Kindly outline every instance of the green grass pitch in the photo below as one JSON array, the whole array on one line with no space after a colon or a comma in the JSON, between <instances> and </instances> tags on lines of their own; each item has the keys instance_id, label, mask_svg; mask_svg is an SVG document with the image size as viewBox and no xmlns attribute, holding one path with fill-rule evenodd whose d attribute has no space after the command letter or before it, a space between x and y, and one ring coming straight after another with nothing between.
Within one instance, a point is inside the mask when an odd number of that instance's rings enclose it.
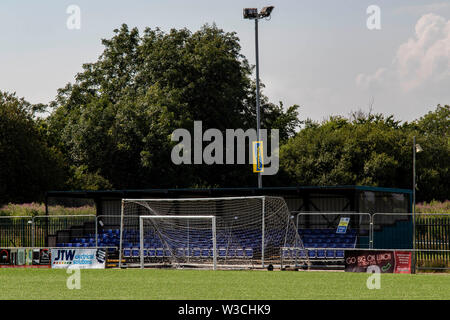
<instances>
[{"instance_id":1,"label":"green grass pitch","mask_svg":"<svg viewBox=\"0 0 450 320\"><path fill-rule=\"evenodd\" d=\"M395 274L381 274L381 288L370 290L365 286L369 274L334 272L251 271L229 271L130 269L126 270L113 269L99 270L81 270L81 289L67 290L66 282L69 275L66 270L42 269L0 269L0 299L151 299L232 299L281 299L285 300L296 299L450 299L450 274L419 274L415 275Z\"/></svg>"}]
</instances>

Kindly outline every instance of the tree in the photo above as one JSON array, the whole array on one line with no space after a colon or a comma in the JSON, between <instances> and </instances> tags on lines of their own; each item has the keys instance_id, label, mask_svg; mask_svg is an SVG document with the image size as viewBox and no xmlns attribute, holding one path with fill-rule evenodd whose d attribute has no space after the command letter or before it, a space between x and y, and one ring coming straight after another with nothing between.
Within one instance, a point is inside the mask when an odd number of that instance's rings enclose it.
<instances>
[{"instance_id":1,"label":"tree","mask_svg":"<svg viewBox=\"0 0 450 320\"><path fill-rule=\"evenodd\" d=\"M174 166L169 155L175 143L170 140L171 133L178 128L185 128L192 131L194 121L203 121L203 129L216 128L224 132L228 128L246 128L255 127L255 109L254 84L251 79L252 68L240 53L239 40L234 33L227 33L215 26L205 26L193 33L185 29L166 32L147 28L141 36L136 28L130 29L123 24L111 39L102 41L105 48L98 61L83 65L84 71L76 76L76 82L60 90L57 98L53 104L54 112L48 120L51 139L62 149L72 167L84 166L85 172L96 173L111 182L115 188L129 188L207 186L242 186L255 184L256 176L251 171L251 166L189 165ZM297 106L291 106L285 113L283 106L270 103L263 97L263 127L280 129L280 137L286 141L298 123Z\"/></svg>"},{"instance_id":2,"label":"tree","mask_svg":"<svg viewBox=\"0 0 450 320\"><path fill-rule=\"evenodd\" d=\"M411 135L410 142L414 134L417 138L417 143L420 144L424 151L416 155L417 185L417 201L446 200L450 198L450 105L442 106L438 105L435 110L428 113L424 116L410 124Z\"/></svg>"},{"instance_id":3,"label":"tree","mask_svg":"<svg viewBox=\"0 0 450 320\"><path fill-rule=\"evenodd\" d=\"M363 185L412 189L412 146L413 136L417 136L417 141L425 151L417 155L417 180L418 188L417 201L443 200L448 199L450 192L449 180L450 140L449 108L438 106L436 111L429 113L417 121L402 124L391 116L386 117L381 114L364 114L360 112L353 113L350 119L339 117L333 117L319 124L307 119L304 128L283 146L280 153L280 164L284 177L288 177L286 184L309 185Z\"/></svg>"},{"instance_id":4,"label":"tree","mask_svg":"<svg viewBox=\"0 0 450 320\"><path fill-rule=\"evenodd\" d=\"M23 99L19 99L13 94L0 91L0 203L41 200L46 190L61 187L64 183L65 173L61 155L57 149L48 146L40 128L40 122L34 118L36 112L42 110L42 105L32 105Z\"/></svg>"}]
</instances>

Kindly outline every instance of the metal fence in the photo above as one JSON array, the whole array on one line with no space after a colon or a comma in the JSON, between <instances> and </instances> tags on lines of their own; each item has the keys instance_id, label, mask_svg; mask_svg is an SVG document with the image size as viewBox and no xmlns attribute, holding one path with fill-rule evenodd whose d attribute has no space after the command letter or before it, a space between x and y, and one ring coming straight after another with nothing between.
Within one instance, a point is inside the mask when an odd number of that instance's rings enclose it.
<instances>
[{"instance_id":1,"label":"metal fence","mask_svg":"<svg viewBox=\"0 0 450 320\"><path fill-rule=\"evenodd\" d=\"M414 228L413 221L413 217L411 214L401 213L376 213L372 215L372 227L371 234L373 241L373 249L414 249L413 242L413 232Z\"/></svg>"},{"instance_id":2,"label":"metal fence","mask_svg":"<svg viewBox=\"0 0 450 320\"><path fill-rule=\"evenodd\" d=\"M95 240L91 242L89 246L96 246L97 232L96 215L76 215L72 216L0 216L0 247L56 247L58 244L62 246L66 243L71 243L76 239L80 239L79 243L86 243L86 238L94 238Z\"/></svg>"},{"instance_id":3,"label":"metal fence","mask_svg":"<svg viewBox=\"0 0 450 320\"><path fill-rule=\"evenodd\" d=\"M306 239L304 234L314 230L315 243L320 242L320 247L327 248L330 244L328 238L332 237L342 217L350 217L348 232L355 237L350 240L351 246L337 246L349 249L353 248L415 250L414 257L418 268L443 269L450 269L450 214L416 214L415 225L412 214L396 213L377 213L373 214L348 212L291 212L302 238ZM53 247L69 245L84 246L115 246L119 239L120 215L113 216L109 215L85 215L51 216L0 216L0 247ZM124 229L137 230L138 224L138 217L127 217L124 222ZM319 240L321 231L329 235L324 237L324 241ZM136 243L139 238L136 233Z\"/></svg>"},{"instance_id":4,"label":"metal fence","mask_svg":"<svg viewBox=\"0 0 450 320\"><path fill-rule=\"evenodd\" d=\"M30 216L0 216L0 247L31 247L33 238L32 217Z\"/></svg>"},{"instance_id":5,"label":"metal fence","mask_svg":"<svg viewBox=\"0 0 450 320\"><path fill-rule=\"evenodd\" d=\"M296 216L296 225L299 233L304 242L308 240L310 236L305 236L312 231L317 235L316 236L312 235L313 238L320 238L318 239L314 239L313 243L317 243L323 248L328 248L335 243L342 244L342 248L371 248L371 215L367 213L341 212L314 212L293 212ZM339 225L341 218L346 218L350 218L349 224L347 228L348 234L352 237L344 237L341 239L335 236L337 227ZM307 241L303 246L309 247ZM319 240L323 237L323 241Z\"/></svg>"},{"instance_id":6,"label":"metal fence","mask_svg":"<svg viewBox=\"0 0 450 320\"><path fill-rule=\"evenodd\" d=\"M293 212L300 235L304 242L304 246L308 248L334 248L333 242L337 242L337 247L342 250L356 248L407 250L414 251L413 260L418 269L450 269L450 214L416 214L415 225L413 215L409 213L374 213L376 214L341 212L330 213L318 212ZM350 223L348 227L349 233L356 237L352 246L338 242L340 240L334 236L341 217L350 217ZM313 235L305 234L309 230L314 230ZM327 235L323 230L334 230ZM310 244L310 237L317 237ZM321 237L327 240L316 239Z\"/></svg>"},{"instance_id":7,"label":"metal fence","mask_svg":"<svg viewBox=\"0 0 450 320\"><path fill-rule=\"evenodd\" d=\"M37 216L32 219L33 230L33 241L32 246L47 246L54 247L58 244L74 243L80 243L80 246L96 246L97 240L97 230L96 215L72 215L70 216L59 215L55 216ZM95 239L92 241L88 241L88 239Z\"/></svg>"},{"instance_id":8,"label":"metal fence","mask_svg":"<svg viewBox=\"0 0 450 320\"><path fill-rule=\"evenodd\" d=\"M418 269L450 269L450 214L421 214L416 217L416 255Z\"/></svg>"}]
</instances>

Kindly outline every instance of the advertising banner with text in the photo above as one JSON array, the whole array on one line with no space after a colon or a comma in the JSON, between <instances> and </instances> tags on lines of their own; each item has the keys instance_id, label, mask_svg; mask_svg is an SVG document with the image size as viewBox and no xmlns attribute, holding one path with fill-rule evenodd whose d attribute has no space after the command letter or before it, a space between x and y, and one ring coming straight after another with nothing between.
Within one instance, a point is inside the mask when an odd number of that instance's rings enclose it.
<instances>
[{"instance_id":1,"label":"advertising banner with text","mask_svg":"<svg viewBox=\"0 0 450 320\"><path fill-rule=\"evenodd\" d=\"M381 251L367 250L345 250L345 272L366 272L368 267L374 265L379 266L381 273L411 273L411 252L403 251L387 251L379 250Z\"/></svg>"},{"instance_id":2,"label":"advertising banner with text","mask_svg":"<svg viewBox=\"0 0 450 320\"><path fill-rule=\"evenodd\" d=\"M74 266L78 267L82 269L104 269L105 267L106 253L104 249L100 249L75 248L77 249L52 249L51 262L52 268L67 268L70 266Z\"/></svg>"}]
</instances>

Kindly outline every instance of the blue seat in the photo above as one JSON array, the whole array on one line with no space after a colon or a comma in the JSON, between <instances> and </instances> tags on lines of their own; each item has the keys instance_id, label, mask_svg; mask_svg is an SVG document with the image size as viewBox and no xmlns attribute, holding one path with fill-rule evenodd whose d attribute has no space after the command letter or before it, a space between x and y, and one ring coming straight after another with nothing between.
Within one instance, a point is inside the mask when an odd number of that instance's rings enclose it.
<instances>
[{"instance_id":1,"label":"blue seat","mask_svg":"<svg viewBox=\"0 0 450 320\"><path fill-rule=\"evenodd\" d=\"M156 250L153 248L149 248L145 251L147 251L147 257L155 257L156 253Z\"/></svg>"},{"instance_id":2,"label":"blue seat","mask_svg":"<svg viewBox=\"0 0 450 320\"><path fill-rule=\"evenodd\" d=\"M200 248L194 248L192 251L192 256L195 257L199 257L201 256L201 252Z\"/></svg>"},{"instance_id":3,"label":"blue seat","mask_svg":"<svg viewBox=\"0 0 450 320\"><path fill-rule=\"evenodd\" d=\"M311 258L315 258L316 256L316 250L308 250L308 257Z\"/></svg>"},{"instance_id":4,"label":"blue seat","mask_svg":"<svg viewBox=\"0 0 450 320\"><path fill-rule=\"evenodd\" d=\"M218 256L221 257L226 257L226 252L227 252L226 248L219 248L218 251Z\"/></svg>"},{"instance_id":5,"label":"blue seat","mask_svg":"<svg viewBox=\"0 0 450 320\"><path fill-rule=\"evenodd\" d=\"M337 250L336 253L336 258L344 258L344 251L342 250Z\"/></svg>"},{"instance_id":6,"label":"blue seat","mask_svg":"<svg viewBox=\"0 0 450 320\"><path fill-rule=\"evenodd\" d=\"M307 256L307 250L299 250L299 257L302 258L306 258Z\"/></svg>"},{"instance_id":7,"label":"blue seat","mask_svg":"<svg viewBox=\"0 0 450 320\"><path fill-rule=\"evenodd\" d=\"M319 258L325 258L325 250L317 250L317 252L316 257Z\"/></svg>"},{"instance_id":8,"label":"blue seat","mask_svg":"<svg viewBox=\"0 0 450 320\"><path fill-rule=\"evenodd\" d=\"M132 254L131 252L132 257L139 257L140 255L140 250L136 248L133 248L132 250Z\"/></svg>"},{"instance_id":9,"label":"blue seat","mask_svg":"<svg viewBox=\"0 0 450 320\"><path fill-rule=\"evenodd\" d=\"M245 257L250 258L254 257L253 256L253 249L251 248L246 248L244 249L245 255Z\"/></svg>"},{"instance_id":10,"label":"blue seat","mask_svg":"<svg viewBox=\"0 0 450 320\"><path fill-rule=\"evenodd\" d=\"M210 257L210 250L208 249L203 248L205 249L201 249L201 257Z\"/></svg>"},{"instance_id":11,"label":"blue seat","mask_svg":"<svg viewBox=\"0 0 450 320\"><path fill-rule=\"evenodd\" d=\"M177 248L175 251L176 256L179 257L185 257L186 255L186 249L184 248Z\"/></svg>"},{"instance_id":12,"label":"blue seat","mask_svg":"<svg viewBox=\"0 0 450 320\"><path fill-rule=\"evenodd\" d=\"M123 252L123 256L129 258L127 257L131 257L131 249L124 249Z\"/></svg>"},{"instance_id":13,"label":"blue seat","mask_svg":"<svg viewBox=\"0 0 450 320\"><path fill-rule=\"evenodd\" d=\"M167 257L172 257L172 251L169 249L165 249L164 252L164 256Z\"/></svg>"},{"instance_id":14,"label":"blue seat","mask_svg":"<svg viewBox=\"0 0 450 320\"><path fill-rule=\"evenodd\" d=\"M164 257L164 250L161 248L157 248L155 251L155 256L158 257Z\"/></svg>"},{"instance_id":15,"label":"blue seat","mask_svg":"<svg viewBox=\"0 0 450 320\"><path fill-rule=\"evenodd\" d=\"M326 250L326 258L334 258L335 256L335 250Z\"/></svg>"}]
</instances>

